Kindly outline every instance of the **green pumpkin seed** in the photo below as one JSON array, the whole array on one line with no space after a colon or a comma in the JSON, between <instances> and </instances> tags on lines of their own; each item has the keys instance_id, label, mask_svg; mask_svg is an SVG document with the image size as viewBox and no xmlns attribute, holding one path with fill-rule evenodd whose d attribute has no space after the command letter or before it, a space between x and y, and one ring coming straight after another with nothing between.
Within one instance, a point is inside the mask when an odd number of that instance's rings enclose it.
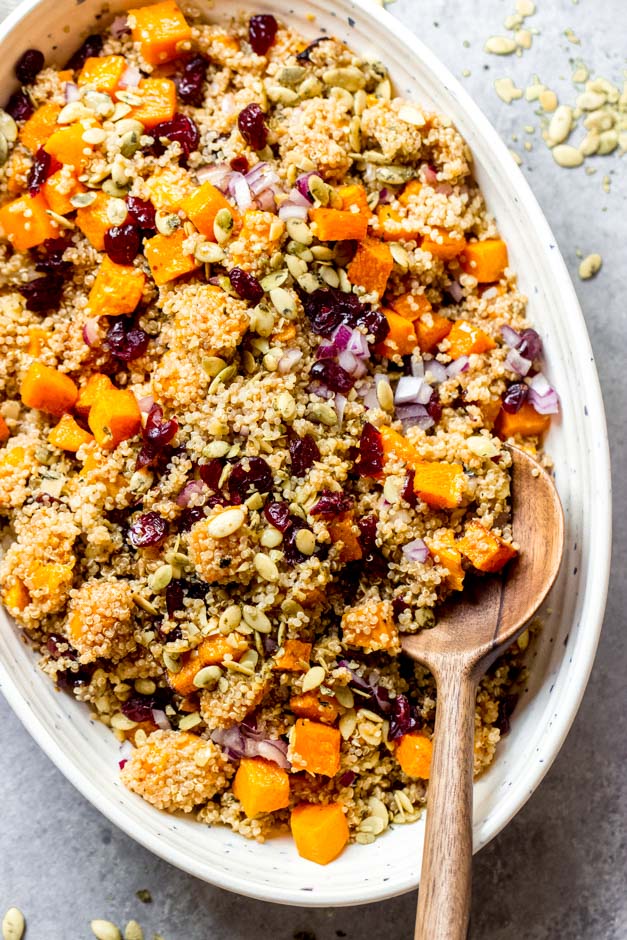
<instances>
[{"instance_id":1,"label":"green pumpkin seed","mask_svg":"<svg viewBox=\"0 0 627 940\"><path fill-rule=\"evenodd\" d=\"M156 683L152 679L142 678L134 679L133 687L139 694L148 696L153 695L156 691L157 687Z\"/></svg>"},{"instance_id":2,"label":"green pumpkin seed","mask_svg":"<svg viewBox=\"0 0 627 940\"><path fill-rule=\"evenodd\" d=\"M111 97L105 93L92 90L88 90L83 95L82 102L85 108L103 118L109 118L114 114L115 106ZM119 93L118 97L122 98Z\"/></svg>"},{"instance_id":3,"label":"green pumpkin seed","mask_svg":"<svg viewBox=\"0 0 627 940\"><path fill-rule=\"evenodd\" d=\"M157 211L155 218L155 224L158 232L164 236L169 237L181 228L182 223L180 217L175 213L168 213L161 211Z\"/></svg>"},{"instance_id":4,"label":"green pumpkin seed","mask_svg":"<svg viewBox=\"0 0 627 940\"><path fill-rule=\"evenodd\" d=\"M199 725L202 721L201 715L197 712L194 712L183 717L178 724L178 729L181 731L187 731Z\"/></svg>"},{"instance_id":5,"label":"green pumpkin seed","mask_svg":"<svg viewBox=\"0 0 627 940\"><path fill-rule=\"evenodd\" d=\"M78 193L71 197L70 200L71 205L75 208L83 208L89 206L95 201L97 197L95 192L84 192L82 193Z\"/></svg>"},{"instance_id":6,"label":"green pumpkin seed","mask_svg":"<svg viewBox=\"0 0 627 940\"><path fill-rule=\"evenodd\" d=\"M278 568L275 562L265 553L259 552L254 556L253 563L255 568L262 579L273 583L278 581L280 576Z\"/></svg>"},{"instance_id":7,"label":"green pumpkin seed","mask_svg":"<svg viewBox=\"0 0 627 940\"><path fill-rule=\"evenodd\" d=\"M407 271L409 267L409 256L405 248L396 242L392 241L389 246L391 255L394 261L403 271Z\"/></svg>"},{"instance_id":8,"label":"green pumpkin seed","mask_svg":"<svg viewBox=\"0 0 627 940\"><path fill-rule=\"evenodd\" d=\"M260 543L263 547L272 549L278 547L284 538L279 530L272 528L265 529L260 538Z\"/></svg>"},{"instance_id":9,"label":"green pumpkin seed","mask_svg":"<svg viewBox=\"0 0 627 940\"><path fill-rule=\"evenodd\" d=\"M299 99L310 99L322 95L323 90L323 86L319 79L315 76L310 76L304 80L298 89ZM310 172L314 167L312 166L304 172Z\"/></svg>"},{"instance_id":10,"label":"green pumpkin seed","mask_svg":"<svg viewBox=\"0 0 627 940\"><path fill-rule=\"evenodd\" d=\"M348 709L353 708L354 702L354 696L352 690L347 686L336 686L334 689L334 694L340 705Z\"/></svg>"},{"instance_id":11,"label":"green pumpkin seed","mask_svg":"<svg viewBox=\"0 0 627 940\"><path fill-rule=\"evenodd\" d=\"M293 218L286 221L286 229L289 237L300 244L307 246L311 245L313 238L313 234L304 219Z\"/></svg>"},{"instance_id":12,"label":"green pumpkin seed","mask_svg":"<svg viewBox=\"0 0 627 940\"><path fill-rule=\"evenodd\" d=\"M336 289L339 287L340 281L338 272L333 267L320 267L320 274L323 281L329 286Z\"/></svg>"},{"instance_id":13,"label":"green pumpkin seed","mask_svg":"<svg viewBox=\"0 0 627 940\"><path fill-rule=\"evenodd\" d=\"M148 582L150 588L154 593L158 593L164 590L171 582L173 575L173 569L171 563L162 565L149 577Z\"/></svg>"},{"instance_id":14,"label":"green pumpkin seed","mask_svg":"<svg viewBox=\"0 0 627 940\"><path fill-rule=\"evenodd\" d=\"M209 386L208 392L211 394L218 390L219 386L228 383L237 373L236 365L232 364L223 369L220 373L218 373Z\"/></svg>"},{"instance_id":15,"label":"green pumpkin seed","mask_svg":"<svg viewBox=\"0 0 627 940\"><path fill-rule=\"evenodd\" d=\"M288 277L288 271L284 269L283 270L277 271L263 278L260 282L262 289L266 292L268 292L283 285L286 281Z\"/></svg>"},{"instance_id":16,"label":"green pumpkin seed","mask_svg":"<svg viewBox=\"0 0 627 940\"><path fill-rule=\"evenodd\" d=\"M222 671L217 665L210 665L199 670L194 677L193 683L196 688L205 689L211 689L215 687L222 675Z\"/></svg>"},{"instance_id":17,"label":"green pumpkin seed","mask_svg":"<svg viewBox=\"0 0 627 940\"><path fill-rule=\"evenodd\" d=\"M236 629L240 624L242 617L242 611L239 605L233 604L225 609L220 616L219 621L220 631L229 633Z\"/></svg>"},{"instance_id":18,"label":"green pumpkin seed","mask_svg":"<svg viewBox=\"0 0 627 940\"><path fill-rule=\"evenodd\" d=\"M320 287L320 280L313 274L308 272L297 279L300 287L308 293L312 293Z\"/></svg>"},{"instance_id":19,"label":"green pumpkin seed","mask_svg":"<svg viewBox=\"0 0 627 940\"><path fill-rule=\"evenodd\" d=\"M210 459L218 459L223 457L228 453L230 446L227 441L218 440L214 440L203 448L203 455Z\"/></svg>"},{"instance_id":20,"label":"green pumpkin seed","mask_svg":"<svg viewBox=\"0 0 627 940\"><path fill-rule=\"evenodd\" d=\"M375 95L386 100L390 100L392 96L392 86L389 78L385 78L376 86L375 91Z\"/></svg>"},{"instance_id":21,"label":"green pumpkin seed","mask_svg":"<svg viewBox=\"0 0 627 940\"><path fill-rule=\"evenodd\" d=\"M296 86L306 77L307 73L306 68L299 66L286 66L281 70L277 76L277 79L281 85Z\"/></svg>"},{"instance_id":22,"label":"green pumpkin seed","mask_svg":"<svg viewBox=\"0 0 627 940\"><path fill-rule=\"evenodd\" d=\"M287 255L285 261L290 274L296 279L303 275L307 272L307 265L305 261L293 255Z\"/></svg>"},{"instance_id":23,"label":"green pumpkin seed","mask_svg":"<svg viewBox=\"0 0 627 940\"><path fill-rule=\"evenodd\" d=\"M339 87L349 92L354 93L366 87L366 77L361 70L353 66L346 67L329 69L323 73L322 80L325 85Z\"/></svg>"},{"instance_id":24,"label":"green pumpkin seed","mask_svg":"<svg viewBox=\"0 0 627 940\"><path fill-rule=\"evenodd\" d=\"M310 176L308 183L308 188L310 193L316 202L318 204L323 207L328 205L331 197L332 191L331 187L327 184L317 175Z\"/></svg>"},{"instance_id":25,"label":"green pumpkin seed","mask_svg":"<svg viewBox=\"0 0 627 940\"><path fill-rule=\"evenodd\" d=\"M163 661L166 668L170 673L176 674L182 669L182 664L178 655L169 653L167 651L163 653Z\"/></svg>"},{"instance_id":26,"label":"green pumpkin seed","mask_svg":"<svg viewBox=\"0 0 627 940\"><path fill-rule=\"evenodd\" d=\"M391 413L394 411L394 397L390 382L383 380L376 385L376 394L379 405L385 411Z\"/></svg>"},{"instance_id":27,"label":"green pumpkin seed","mask_svg":"<svg viewBox=\"0 0 627 940\"><path fill-rule=\"evenodd\" d=\"M2 934L3 940L22 940L25 928L25 920L21 911L16 907L12 907L7 910L2 921Z\"/></svg>"},{"instance_id":28,"label":"green pumpkin seed","mask_svg":"<svg viewBox=\"0 0 627 940\"><path fill-rule=\"evenodd\" d=\"M352 709L350 709L340 717L338 725L343 740L349 740L356 728L357 722L356 712Z\"/></svg>"},{"instance_id":29,"label":"green pumpkin seed","mask_svg":"<svg viewBox=\"0 0 627 940\"><path fill-rule=\"evenodd\" d=\"M406 123L416 127L423 127L425 123L425 119L422 113L415 108L408 105L405 105L400 108L398 115L399 119Z\"/></svg>"},{"instance_id":30,"label":"green pumpkin seed","mask_svg":"<svg viewBox=\"0 0 627 940\"><path fill-rule=\"evenodd\" d=\"M243 605L242 613L245 623L254 630L263 634L268 634L272 631L272 626L271 622L264 612L251 605Z\"/></svg>"},{"instance_id":31,"label":"green pumpkin seed","mask_svg":"<svg viewBox=\"0 0 627 940\"><path fill-rule=\"evenodd\" d=\"M3 166L6 162L8 158L9 154L9 148L8 143L5 137L0 132L0 166Z\"/></svg>"},{"instance_id":32,"label":"green pumpkin seed","mask_svg":"<svg viewBox=\"0 0 627 940\"><path fill-rule=\"evenodd\" d=\"M13 143L17 139L18 133L17 125L12 116L2 109L0 109L0 134L5 138L8 143Z\"/></svg>"},{"instance_id":33,"label":"green pumpkin seed","mask_svg":"<svg viewBox=\"0 0 627 940\"><path fill-rule=\"evenodd\" d=\"M112 922L100 919L95 919L90 922L90 926L93 934L96 938L96 940L122 940L122 939L119 929Z\"/></svg>"},{"instance_id":34,"label":"green pumpkin seed","mask_svg":"<svg viewBox=\"0 0 627 940\"><path fill-rule=\"evenodd\" d=\"M242 354L242 363L247 374L253 374L256 369L256 363L254 358L251 352L245 349Z\"/></svg>"},{"instance_id":35,"label":"green pumpkin seed","mask_svg":"<svg viewBox=\"0 0 627 940\"><path fill-rule=\"evenodd\" d=\"M219 244L224 244L228 240L232 233L234 225L233 215L228 208L224 207L217 212L213 226L214 236Z\"/></svg>"},{"instance_id":36,"label":"green pumpkin seed","mask_svg":"<svg viewBox=\"0 0 627 940\"><path fill-rule=\"evenodd\" d=\"M126 202L124 200L117 198L112 198L107 202L106 209L107 220L114 226L122 225L125 221L128 213ZM87 194L91 196L92 194Z\"/></svg>"},{"instance_id":37,"label":"green pumpkin seed","mask_svg":"<svg viewBox=\"0 0 627 940\"><path fill-rule=\"evenodd\" d=\"M226 361L218 357L209 356L203 358L201 361L201 365L205 373L212 378L216 376L224 370L227 364Z\"/></svg>"},{"instance_id":38,"label":"green pumpkin seed","mask_svg":"<svg viewBox=\"0 0 627 940\"><path fill-rule=\"evenodd\" d=\"M316 541L314 533L310 530L306 529L300 529L295 536L295 544L298 551L307 556L311 556L314 552L316 547Z\"/></svg>"},{"instance_id":39,"label":"green pumpkin seed","mask_svg":"<svg viewBox=\"0 0 627 940\"><path fill-rule=\"evenodd\" d=\"M318 688L324 681L326 677L326 671L322 666L317 665L310 668L304 676L303 679L302 688L303 692L308 692Z\"/></svg>"},{"instance_id":40,"label":"green pumpkin seed","mask_svg":"<svg viewBox=\"0 0 627 940\"><path fill-rule=\"evenodd\" d=\"M292 421L296 415L297 411L296 401L288 390L285 390L277 396L276 405L277 410L284 421Z\"/></svg>"},{"instance_id":41,"label":"green pumpkin seed","mask_svg":"<svg viewBox=\"0 0 627 940\"><path fill-rule=\"evenodd\" d=\"M244 523L246 518L246 510L240 506L236 506L223 511L209 521L207 525L207 533L211 538L218 539L226 538L232 535L239 530Z\"/></svg>"},{"instance_id":42,"label":"green pumpkin seed","mask_svg":"<svg viewBox=\"0 0 627 940\"><path fill-rule=\"evenodd\" d=\"M311 250L304 244L299 243L298 241L290 240L286 247L287 254L293 255L308 263L313 260L313 255Z\"/></svg>"},{"instance_id":43,"label":"green pumpkin seed","mask_svg":"<svg viewBox=\"0 0 627 940\"><path fill-rule=\"evenodd\" d=\"M127 923L124 933L124 940L144 940L144 934L142 929L138 922L134 920L132 920Z\"/></svg>"},{"instance_id":44,"label":"green pumpkin seed","mask_svg":"<svg viewBox=\"0 0 627 940\"><path fill-rule=\"evenodd\" d=\"M376 171L376 176L379 181L388 185L400 185L412 179L415 175L415 170L407 166L396 166L390 165L379 167Z\"/></svg>"},{"instance_id":45,"label":"green pumpkin seed","mask_svg":"<svg viewBox=\"0 0 627 940\"><path fill-rule=\"evenodd\" d=\"M279 314L288 317L296 312L296 303L293 295L280 286L270 290L269 295L273 305Z\"/></svg>"},{"instance_id":46,"label":"green pumpkin seed","mask_svg":"<svg viewBox=\"0 0 627 940\"><path fill-rule=\"evenodd\" d=\"M102 189L106 194L114 197L123 198L128 194L128 187L119 185L112 179L106 179L102 184ZM156 227L159 228L158 222ZM162 234L166 234L163 231ZM171 235L171 232L167 233Z\"/></svg>"},{"instance_id":47,"label":"green pumpkin seed","mask_svg":"<svg viewBox=\"0 0 627 940\"><path fill-rule=\"evenodd\" d=\"M140 135L133 131L125 132L120 139L120 152L124 157L129 158L133 157L141 145L140 142Z\"/></svg>"},{"instance_id":48,"label":"green pumpkin seed","mask_svg":"<svg viewBox=\"0 0 627 940\"><path fill-rule=\"evenodd\" d=\"M292 89L279 85L266 86L266 92L269 100L274 103L289 107L295 105L299 99L298 93Z\"/></svg>"},{"instance_id":49,"label":"green pumpkin seed","mask_svg":"<svg viewBox=\"0 0 627 940\"><path fill-rule=\"evenodd\" d=\"M355 94L353 100L353 109L355 116L360 117L366 108L367 104L367 94L363 89L359 89Z\"/></svg>"},{"instance_id":50,"label":"green pumpkin seed","mask_svg":"<svg viewBox=\"0 0 627 940\"><path fill-rule=\"evenodd\" d=\"M56 123L60 125L65 125L73 123L80 120L92 117L92 112L85 104L80 101L74 101L65 105L58 114Z\"/></svg>"},{"instance_id":51,"label":"green pumpkin seed","mask_svg":"<svg viewBox=\"0 0 627 940\"><path fill-rule=\"evenodd\" d=\"M194 253L194 257L199 261L203 263L210 264L218 263L224 260L225 255L224 251L219 245L212 242L200 242L195 246Z\"/></svg>"}]
</instances>

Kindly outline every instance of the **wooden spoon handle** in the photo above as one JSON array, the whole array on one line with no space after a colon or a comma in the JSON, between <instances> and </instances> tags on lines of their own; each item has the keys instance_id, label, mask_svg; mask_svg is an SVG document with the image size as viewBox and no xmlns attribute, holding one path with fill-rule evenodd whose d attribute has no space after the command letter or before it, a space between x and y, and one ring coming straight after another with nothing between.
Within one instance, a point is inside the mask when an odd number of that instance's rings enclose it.
<instances>
[{"instance_id":1,"label":"wooden spoon handle","mask_svg":"<svg viewBox=\"0 0 627 940\"><path fill-rule=\"evenodd\" d=\"M438 690L433 759L427 801L426 829L418 903L415 940L464 940L467 936L471 898L473 754L475 701L477 681L452 654L450 661L441 661L437 676Z\"/></svg>"}]
</instances>

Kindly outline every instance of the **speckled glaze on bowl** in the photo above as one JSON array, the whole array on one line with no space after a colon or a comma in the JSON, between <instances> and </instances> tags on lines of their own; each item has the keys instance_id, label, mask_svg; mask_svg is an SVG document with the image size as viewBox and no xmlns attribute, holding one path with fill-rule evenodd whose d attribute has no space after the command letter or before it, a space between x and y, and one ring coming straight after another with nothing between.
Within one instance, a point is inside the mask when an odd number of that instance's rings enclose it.
<instances>
[{"instance_id":1,"label":"speckled glaze on bowl","mask_svg":"<svg viewBox=\"0 0 627 940\"><path fill-rule=\"evenodd\" d=\"M273 12L310 38L327 33L349 42L357 51L383 60L389 67L398 93L426 103L451 117L467 139L475 155L477 178L510 249L511 260L530 299L529 315L543 337L547 355L547 371L562 396L563 418L552 427L547 446L555 460L556 478L566 517L566 546L561 575L545 612L545 630L533 653L530 687L516 710L511 733L500 743L495 763L475 786L474 837L476 850L492 839L523 806L554 760L577 712L595 655L606 599L611 543L609 458L603 405L589 341L575 292L549 227L520 171L491 125L450 73L403 25L368 0L257 0L234 4L217 0L213 4L198 2L211 19L226 18L241 6L255 12ZM299 858L290 839L280 838L258 846L221 827L210 829L191 820L162 814L122 787L118 779L118 743L108 730L90 719L87 709L53 689L51 682L36 670L34 657L3 610L0 614L0 688L28 730L64 774L91 803L138 842L176 866L208 882L247 896L283 903L310 906L338 906L373 902L410 890L418 885L424 824L396 827L370 846L350 846L334 864L323 868ZM125 7L121 0L110 2L105 20L100 13L103 0L25 0L0 28L0 101L14 88L12 65L25 48L35 46L46 52L48 62L62 63L85 35Z\"/></svg>"}]
</instances>

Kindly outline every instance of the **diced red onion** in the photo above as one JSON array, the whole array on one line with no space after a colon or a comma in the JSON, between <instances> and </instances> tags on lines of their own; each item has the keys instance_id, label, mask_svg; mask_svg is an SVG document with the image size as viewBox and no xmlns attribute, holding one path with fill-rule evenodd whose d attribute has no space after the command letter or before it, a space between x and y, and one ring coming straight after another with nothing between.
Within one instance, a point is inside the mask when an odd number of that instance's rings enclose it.
<instances>
[{"instance_id":1,"label":"diced red onion","mask_svg":"<svg viewBox=\"0 0 627 940\"><path fill-rule=\"evenodd\" d=\"M288 349L278 362L278 371L282 374L288 374L294 366L299 362L302 357L302 351L298 349Z\"/></svg>"},{"instance_id":2,"label":"diced red onion","mask_svg":"<svg viewBox=\"0 0 627 940\"><path fill-rule=\"evenodd\" d=\"M316 354L316 359L322 359L333 358L338 354L338 350L334 342L328 341L322 341L319 345Z\"/></svg>"},{"instance_id":3,"label":"diced red onion","mask_svg":"<svg viewBox=\"0 0 627 940\"><path fill-rule=\"evenodd\" d=\"M241 725L226 729L215 729L211 734L211 740L221 748L230 760L238 760L242 758L262 757L275 763L285 769L290 769L290 764L287 758L287 743L280 739L264 739L260 733L250 728L243 722Z\"/></svg>"},{"instance_id":4,"label":"diced red onion","mask_svg":"<svg viewBox=\"0 0 627 940\"><path fill-rule=\"evenodd\" d=\"M539 373L531 379L529 394L529 401L537 412L541 414L554 414L559 413L559 396L556 390L551 386L546 378L542 373Z\"/></svg>"},{"instance_id":5,"label":"diced red onion","mask_svg":"<svg viewBox=\"0 0 627 940\"><path fill-rule=\"evenodd\" d=\"M332 398L334 393L321 382L313 381L308 385L308 392L316 395L324 400L328 400Z\"/></svg>"},{"instance_id":6,"label":"diced red onion","mask_svg":"<svg viewBox=\"0 0 627 940\"><path fill-rule=\"evenodd\" d=\"M286 742L267 740L256 742L256 753L255 755L275 763L284 769L289 769L290 765L285 752L281 746ZM249 744L247 741L247 751L249 748Z\"/></svg>"},{"instance_id":7,"label":"diced red onion","mask_svg":"<svg viewBox=\"0 0 627 940\"><path fill-rule=\"evenodd\" d=\"M417 426L426 431L435 424L424 405L416 403L416 404L399 405L396 409L396 415L403 423L404 427L408 427Z\"/></svg>"},{"instance_id":8,"label":"diced red onion","mask_svg":"<svg viewBox=\"0 0 627 940\"><path fill-rule=\"evenodd\" d=\"M343 395L339 393L336 393L334 403L338 418L338 421L341 426L343 420L345 409L348 402L347 398Z\"/></svg>"},{"instance_id":9,"label":"diced red onion","mask_svg":"<svg viewBox=\"0 0 627 940\"><path fill-rule=\"evenodd\" d=\"M202 493L205 489L205 485L202 480L192 480L186 484L176 498L177 505L181 508L186 508L189 504L193 496Z\"/></svg>"},{"instance_id":10,"label":"diced red onion","mask_svg":"<svg viewBox=\"0 0 627 940\"><path fill-rule=\"evenodd\" d=\"M437 185L438 181L437 173L434 168L433 168L427 164L423 164L422 169L423 177L426 183L432 186Z\"/></svg>"},{"instance_id":11,"label":"diced red onion","mask_svg":"<svg viewBox=\"0 0 627 940\"><path fill-rule=\"evenodd\" d=\"M385 187L380 190L379 195L379 204L385 205L390 203L393 197L393 193Z\"/></svg>"},{"instance_id":12,"label":"diced red onion","mask_svg":"<svg viewBox=\"0 0 627 940\"><path fill-rule=\"evenodd\" d=\"M119 38L129 31L126 14L117 15L112 22L110 28L111 33L115 38Z\"/></svg>"},{"instance_id":13,"label":"diced red onion","mask_svg":"<svg viewBox=\"0 0 627 940\"><path fill-rule=\"evenodd\" d=\"M139 408L142 413L148 414L152 408L154 404L154 398L151 394L137 399L138 404Z\"/></svg>"},{"instance_id":14,"label":"diced red onion","mask_svg":"<svg viewBox=\"0 0 627 940\"><path fill-rule=\"evenodd\" d=\"M444 382L448 378L447 369L443 364L436 359L425 360L424 366L426 374L430 374L436 383Z\"/></svg>"},{"instance_id":15,"label":"diced red onion","mask_svg":"<svg viewBox=\"0 0 627 940\"><path fill-rule=\"evenodd\" d=\"M134 88L138 86L141 79L141 74L138 68L130 66L125 69L121 77L119 84L123 87L130 88Z\"/></svg>"},{"instance_id":16,"label":"diced red onion","mask_svg":"<svg viewBox=\"0 0 627 940\"><path fill-rule=\"evenodd\" d=\"M456 303L458 303L462 301L464 295L462 286L457 280L453 280L446 289Z\"/></svg>"},{"instance_id":17,"label":"diced red onion","mask_svg":"<svg viewBox=\"0 0 627 940\"><path fill-rule=\"evenodd\" d=\"M533 362L521 355L516 348L511 348L509 351L504 363L505 368L514 372L521 376L526 376Z\"/></svg>"},{"instance_id":18,"label":"diced red onion","mask_svg":"<svg viewBox=\"0 0 627 940\"><path fill-rule=\"evenodd\" d=\"M447 377L454 377L468 370L469 366L469 356L462 356L451 362L447 367Z\"/></svg>"},{"instance_id":19,"label":"diced red onion","mask_svg":"<svg viewBox=\"0 0 627 940\"><path fill-rule=\"evenodd\" d=\"M511 348L516 348L519 344L521 340L520 334L510 326L507 324L503 324L500 329L502 337L507 346Z\"/></svg>"},{"instance_id":20,"label":"diced red onion","mask_svg":"<svg viewBox=\"0 0 627 940\"><path fill-rule=\"evenodd\" d=\"M346 350L350 341L352 333L352 329L344 324L340 324L333 334L332 339L335 346L338 351L342 351Z\"/></svg>"},{"instance_id":21,"label":"diced red onion","mask_svg":"<svg viewBox=\"0 0 627 940\"><path fill-rule=\"evenodd\" d=\"M402 376L399 380L395 391L394 400L395 404L399 405L413 403L417 403L419 394L423 383L423 379L418 377L410 376Z\"/></svg>"},{"instance_id":22,"label":"diced red onion","mask_svg":"<svg viewBox=\"0 0 627 940\"><path fill-rule=\"evenodd\" d=\"M338 361L342 368L350 374L352 375L356 372L358 365L358 360L354 355L346 350L342 350L338 357Z\"/></svg>"},{"instance_id":23,"label":"diced red onion","mask_svg":"<svg viewBox=\"0 0 627 940\"><path fill-rule=\"evenodd\" d=\"M252 206L252 197L249 185L243 174L235 172L233 172L228 182L228 189L230 194L235 198L239 210L243 212Z\"/></svg>"},{"instance_id":24,"label":"diced red onion","mask_svg":"<svg viewBox=\"0 0 627 940\"><path fill-rule=\"evenodd\" d=\"M257 196L271 187L280 183L280 179L273 169L266 162L260 162L253 167L245 176L245 180L254 196Z\"/></svg>"},{"instance_id":25,"label":"diced red onion","mask_svg":"<svg viewBox=\"0 0 627 940\"><path fill-rule=\"evenodd\" d=\"M309 192L309 181L312 176L316 175L315 171L313 171L299 175L296 180L296 187L303 196L308 202L310 206L314 202Z\"/></svg>"},{"instance_id":26,"label":"diced red onion","mask_svg":"<svg viewBox=\"0 0 627 940\"><path fill-rule=\"evenodd\" d=\"M368 388L366 393L363 397L363 402L365 407L369 410L373 410L378 409L381 407L379 403L376 391L376 387L373 385Z\"/></svg>"},{"instance_id":27,"label":"diced red onion","mask_svg":"<svg viewBox=\"0 0 627 940\"><path fill-rule=\"evenodd\" d=\"M223 191L227 190L230 179L234 174L230 167L225 164L215 164L201 167L196 171L196 175L200 183L210 182L215 186Z\"/></svg>"},{"instance_id":28,"label":"diced red onion","mask_svg":"<svg viewBox=\"0 0 627 940\"><path fill-rule=\"evenodd\" d=\"M308 215L308 208L305 206L297 205L286 200L280 207L278 211L278 217L284 221L288 221L290 219L297 219L306 220Z\"/></svg>"},{"instance_id":29,"label":"diced red onion","mask_svg":"<svg viewBox=\"0 0 627 940\"><path fill-rule=\"evenodd\" d=\"M345 348L359 359L370 359L370 349L364 335L357 329L351 331L351 336Z\"/></svg>"},{"instance_id":30,"label":"diced red onion","mask_svg":"<svg viewBox=\"0 0 627 940\"><path fill-rule=\"evenodd\" d=\"M425 372L424 362L423 362L422 358L412 356L410 367L412 376L421 378L424 376Z\"/></svg>"},{"instance_id":31,"label":"diced red onion","mask_svg":"<svg viewBox=\"0 0 627 940\"><path fill-rule=\"evenodd\" d=\"M303 206L308 209L311 207L311 200L304 196L297 187L293 187L288 194L288 201L293 204Z\"/></svg>"},{"instance_id":32,"label":"diced red onion","mask_svg":"<svg viewBox=\"0 0 627 940\"><path fill-rule=\"evenodd\" d=\"M272 189L267 189L260 193L255 199L255 205L261 210L269 212L276 213L276 205L274 193Z\"/></svg>"},{"instance_id":33,"label":"diced red onion","mask_svg":"<svg viewBox=\"0 0 627 940\"><path fill-rule=\"evenodd\" d=\"M166 731L171 729L171 725L164 711L160 709L156 709L152 708L152 714L154 723L158 726L159 729Z\"/></svg>"},{"instance_id":34,"label":"diced red onion","mask_svg":"<svg viewBox=\"0 0 627 940\"><path fill-rule=\"evenodd\" d=\"M82 333L84 341L89 347L95 346L99 339L99 317L93 317L86 320L83 326Z\"/></svg>"},{"instance_id":35,"label":"diced red onion","mask_svg":"<svg viewBox=\"0 0 627 940\"><path fill-rule=\"evenodd\" d=\"M80 98L80 91L77 85L73 82L66 82L64 88L64 93L65 101L68 103L76 101Z\"/></svg>"},{"instance_id":36,"label":"diced red onion","mask_svg":"<svg viewBox=\"0 0 627 940\"><path fill-rule=\"evenodd\" d=\"M421 539L416 539L403 546L402 552L409 561L414 562L425 563L430 554L429 549L425 542Z\"/></svg>"},{"instance_id":37,"label":"diced red onion","mask_svg":"<svg viewBox=\"0 0 627 940\"><path fill-rule=\"evenodd\" d=\"M451 195L453 191L453 187L448 183L439 183L436 187L436 191L440 194L447 196Z\"/></svg>"}]
</instances>

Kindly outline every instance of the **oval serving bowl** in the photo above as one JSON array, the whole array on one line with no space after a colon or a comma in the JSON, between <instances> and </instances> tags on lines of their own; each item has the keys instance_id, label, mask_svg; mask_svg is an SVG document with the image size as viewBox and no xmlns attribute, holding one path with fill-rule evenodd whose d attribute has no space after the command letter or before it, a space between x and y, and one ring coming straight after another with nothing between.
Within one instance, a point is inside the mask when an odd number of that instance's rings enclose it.
<instances>
[{"instance_id":1,"label":"oval serving bowl","mask_svg":"<svg viewBox=\"0 0 627 940\"><path fill-rule=\"evenodd\" d=\"M562 419L554 423L546 445L555 462L555 474L566 517L566 545L561 575L544 614L545 628L533 650L529 685L515 713L510 734L499 744L495 763L475 785L474 826L475 851L492 839L522 807L555 759L577 711L591 670L602 622L607 589L611 541L609 457L603 404L589 341L574 289L549 227L524 178L491 125L450 73L402 24L367 0L257 0L241 5L256 13L272 12L312 39L327 32L347 42L359 53L373 56L387 63L398 94L423 102L452 118L467 140L475 156L476 176L510 250L511 262L529 299L529 316L545 342L547 371L562 400ZM124 788L118 780L118 743L107 728L91 720L87 709L68 696L55 691L48 678L37 671L33 655L4 611L0 613L0 688L22 722L55 764L88 800L130 836L167 861L208 882L250 897L303 906L339 906L377 901L410 890L418 885L424 823L396 827L369 846L352 845L331 866L321 867L299 858L291 840L283 836L259 846L222 827L208 828L192 820L161 813ZM46 63L63 63L84 37L125 7L123 0L110 1L106 20L101 14L102 0L25 0L0 27L0 100L6 99L15 86L11 66L26 48L36 46L46 53ZM197 2L211 20L227 19L241 4Z\"/></svg>"}]
</instances>

